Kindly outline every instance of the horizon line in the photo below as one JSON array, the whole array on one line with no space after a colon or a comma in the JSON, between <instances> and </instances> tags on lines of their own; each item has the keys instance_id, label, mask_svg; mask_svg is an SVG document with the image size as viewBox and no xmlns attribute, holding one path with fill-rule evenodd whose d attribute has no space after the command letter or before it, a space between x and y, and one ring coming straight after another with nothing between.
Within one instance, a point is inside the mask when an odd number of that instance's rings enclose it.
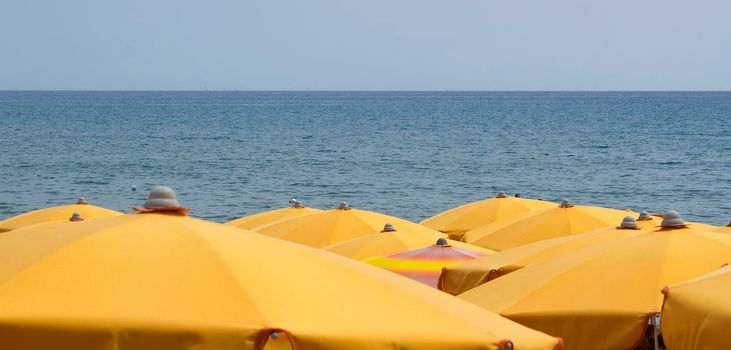
<instances>
[{"instance_id":1,"label":"horizon line","mask_svg":"<svg viewBox=\"0 0 731 350\"><path fill-rule=\"evenodd\" d=\"M207 89L203 90L193 89L0 89L0 92L731 92L731 90L652 90L571 90L567 89L549 90L453 90L449 89L439 90L397 90L357 89L329 90L324 90L306 89L300 90L296 89L292 90L282 89Z\"/></svg>"}]
</instances>

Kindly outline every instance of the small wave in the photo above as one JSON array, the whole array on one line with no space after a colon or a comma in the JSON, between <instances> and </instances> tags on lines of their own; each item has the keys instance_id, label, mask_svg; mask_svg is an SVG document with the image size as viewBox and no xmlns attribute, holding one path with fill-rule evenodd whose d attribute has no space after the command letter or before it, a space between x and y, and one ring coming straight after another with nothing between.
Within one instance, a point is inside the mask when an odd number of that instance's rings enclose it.
<instances>
[{"instance_id":1,"label":"small wave","mask_svg":"<svg viewBox=\"0 0 731 350\"><path fill-rule=\"evenodd\" d=\"M110 184L110 183L106 181L86 180L77 180L73 182L73 184L84 185L106 185Z\"/></svg>"}]
</instances>

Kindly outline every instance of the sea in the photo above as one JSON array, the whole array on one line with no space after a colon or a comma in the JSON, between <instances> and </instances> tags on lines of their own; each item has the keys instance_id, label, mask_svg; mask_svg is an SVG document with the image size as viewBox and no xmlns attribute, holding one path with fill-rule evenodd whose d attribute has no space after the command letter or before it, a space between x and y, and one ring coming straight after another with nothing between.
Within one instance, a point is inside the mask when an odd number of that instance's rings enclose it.
<instances>
[{"instance_id":1,"label":"sea","mask_svg":"<svg viewBox=\"0 0 731 350\"><path fill-rule=\"evenodd\" d=\"M673 209L689 220L721 225L731 221L731 92L265 92L229 91L1 91L0 98L0 219L38 208L72 203L84 196L90 203L126 212L143 203L149 190L156 185L171 185L191 215L220 222L288 205L287 201L294 197L308 206L329 209L346 200L354 208L376 211L418 221L459 205L495 196L499 191L552 201L570 199L572 203L660 213Z\"/></svg>"}]
</instances>

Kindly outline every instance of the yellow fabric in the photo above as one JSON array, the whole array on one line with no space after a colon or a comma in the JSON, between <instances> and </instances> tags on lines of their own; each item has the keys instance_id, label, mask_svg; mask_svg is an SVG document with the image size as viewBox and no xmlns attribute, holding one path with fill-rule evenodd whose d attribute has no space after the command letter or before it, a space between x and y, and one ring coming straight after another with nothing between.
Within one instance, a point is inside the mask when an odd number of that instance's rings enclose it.
<instances>
[{"instance_id":1,"label":"yellow fabric","mask_svg":"<svg viewBox=\"0 0 731 350\"><path fill-rule=\"evenodd\" d=\"M451 234L460 234L487 224L508 220L525 213L536 210L549 208L558 205L554 203L532 199L509 197L503 198L491 198L466 204L443 212L422 221L421 224L439 231Z\"/></svg>"},{"instance_id":2,"label":"yellow fabric","mask_svg":"<svg viewBox=\"0 0 731 350\"><path fill-rule=\"evenodd\" d=\"M728 331L731 327L731 301L728 296L731 288L731 267L727 266L696 279L680 284L671 286L665 290L665 299L662 314L661 328L665 343L669 349L677 350L692 349L727 349L731 343L731 335Z\"/></svg>"},{"instance_id":3,"label":"yellow fabric","mask_svg":"<svg viewBox=\"0 0 731 350\"><path fill-rule=\"evenodd\" d=\"M463 241L497 251L503 250L542 240L577 234L604 227L615 226L626 216L630 215L635 216L633 212L588 206L576 206L569 208L561 208L556 205L554 207L525 214L509 221L485 226L466 232Z\"/></svg>"},{"instance_id":4,"label":"yellow fabric","mask_svg":"<svg viewBox=\"0 0 731 350\"><path fill-rule=\"evenodd\" d=\"M639 221L640 230L619 229L615 227L606 227L580 234L539 241L509 249L490 255L449 267L443 270L442 277L442 286L444 291L454 295L460 294L491 280L527 266L535 265L577 250L611 240L633 236L652 229L660 223L659 217L649 221Z\"/></svg>"},{"instance_id":5,"label":"yellow fabric","mask_svg":"<svg viewBox=\"0 0 731 350\"><path fill-rule=\"evenodd\" d=\"M303 208L289 207L268 211L258 213L230 221L224 224L244 229L256 231L258 227L280 221L311 214L323 211L315 208L301 207Z\"/></svg>"},{"instance_id":6,"label":"yellow fabric","mask_svg":"<svg viewBox=\"0 0 731 350\"><path fill-rule=\"evenodd\" d=\"M88 220L105 217L123 215L123 213L92 205L86 204L73 204L71 205L66 205L40 209L28 212L0 221L0 232L4 232L35 224L65 221L68 221L74 212L79 213L83 219Z\"/></svg>"},{"instance_id":7,"label":"yellow fabric","mask_svg":"<svg viewBox=\"0 0 731 350\"><path fill-rule=\"evenodd\" d=\"M287 220L280 221L257 228L257 232L266 235L318 248L322 248L336 243L371 234L380 232L386 223L391 223L398 230L413 232L419 232L433 235L438 233L430 228L396 217L358 209L343 210L339 209L331 209L308 215Z\"/></svg>"},{"instance_id":8,"label":"yellow fabric","mask_svg":"<svg viewBox=\"0 0 731 350\"><path fill-rule=\"evenodd\" d=\"M717 232L731 234L731 226L723 226L715 228L711 231Z\"/></svg>"},{"instance_id":9,"label":"yellow fabric","mask_svg":"<svg viewBox=\"0 0 731 350\"><path fill-rule=\"evenodd\" d=\"M183 216L150 213L118 216L87 221L37 225L0 234L0 337L3 349L113 349L118 350L135 349L252 349L257 333L264 328L281 328L293 333L298 350L363 349L495 349L502 338L513 340L518 349L552 349L557 340L415 282L340 256L223 225Z\"/></svg>"},{"instance_id":10,"label":"yellow fabric","mask_svg":"<svg viewBox=\"0 0 731 350\"><path fill-rule=\"evenodd\" d=\"M456 261L448 261L440 260L442 261L408 260L399 260L382 257L372 257L363 261L371 265L386 269L393 269L413 271L438 271L445 267L454 265L460 262Z\"/></svg>"},{"instance_id":11,"label":"yellow fabric","mask_svg":"<svg viewBox=\"0 0 731 350\"><path fill-rule=\"evenodd\" d=\"M627 349L641 339L649 315L660 311L662 296L659 292L664 286L681 282L716 269L731 257L731 237L706 231L691 224L690 229L656 230L630 237L612 240L557 257L543 263L524 268L465 292L459 297L528 326L564 338L567 349Z\"/></svg>"},{"instance_id":12,"label":"yellow fabric","mask_svg":"<svg viewBox=\"0 0 731 350\"><path fill-rule=\"evenodd\" d=\"M437 239L445 237L445 234L437 232L428 232L405 230L400 230L389 232L381 232L363 236L331 245L324 248L325 250L357 260L362 260L373 257L388 255L408 250L422 248L434 244ZM485 254L491 254L495 252L481 247L455 241L450 241L450 245L460 248L470 249Z\"/></svg>"},{"instance_id":13,"label":"yellow fabric","mask_svg":"<svg viewBox=\"0 0 731 350\"><path fill-rule=\"evenodd\" d=\"M437 239L445 237L447 235L437 232L432 232L414 231L399 229L396 231L374 233L334 244L323 248L328 251L354 259L361 260L371 257L388 255L399 252L424 247L435 243Z\"/></svg>"}]
</instances>

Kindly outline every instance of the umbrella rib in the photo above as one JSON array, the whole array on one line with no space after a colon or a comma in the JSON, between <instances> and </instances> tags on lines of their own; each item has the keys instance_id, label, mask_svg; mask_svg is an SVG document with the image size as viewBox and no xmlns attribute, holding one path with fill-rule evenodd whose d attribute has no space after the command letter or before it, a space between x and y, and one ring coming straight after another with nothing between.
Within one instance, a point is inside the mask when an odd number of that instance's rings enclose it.
<instances>
[{"instance_id":1,"label":"umbrella rib","mask_svg":"<svg viewBox=\"0 0 731 350\"><path fill-rule=\"evenodd\" d=\"M272 325L265 315L256 303L253 302L253 299L246 289L243 283L237 278L235 273L221 256L218 251L208 240L197 234L188 234L203 242L207 249L206 249L215 261L217 261L221 268L227 272L229 277L243 294L246 295L250 305L255 309L267 327L280 326L278 325Z\"/></svg>"}]
</instances>

